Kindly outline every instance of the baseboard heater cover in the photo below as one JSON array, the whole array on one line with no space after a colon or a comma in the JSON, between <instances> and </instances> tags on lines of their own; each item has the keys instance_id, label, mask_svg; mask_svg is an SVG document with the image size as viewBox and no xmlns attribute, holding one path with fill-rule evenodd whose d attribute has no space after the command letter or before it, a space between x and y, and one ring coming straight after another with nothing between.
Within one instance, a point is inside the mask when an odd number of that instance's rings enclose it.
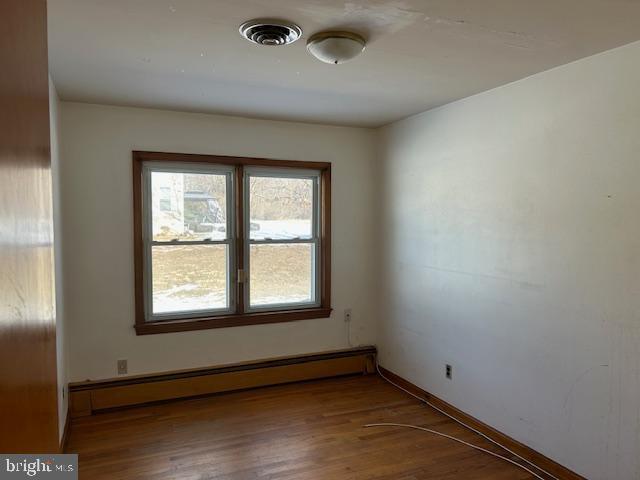
<instances>
[{"instance_id":1,"label":"baseboard heater cover","mask_svg":"<svg viewBox=\"0 0 640 480\"><path fill-rule=\"evenodd\" d=\"M353 374L375 374L376 348L371 346L295 356L284 357L211 367L118 378L73 383L69 384L70 412L72 418L90 415L95 411L143 404L161 401L186 398L258 387Z\"/></svg>"}]
</instances>

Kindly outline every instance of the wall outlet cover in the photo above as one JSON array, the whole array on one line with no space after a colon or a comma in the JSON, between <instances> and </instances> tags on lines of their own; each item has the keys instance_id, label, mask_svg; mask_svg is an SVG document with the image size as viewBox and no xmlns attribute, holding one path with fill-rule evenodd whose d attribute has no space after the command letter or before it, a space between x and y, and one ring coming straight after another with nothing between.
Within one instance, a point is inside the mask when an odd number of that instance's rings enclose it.
<instances>
[{"instance_id":1,"label":"wall outlet cover","mask_svg":"<svg viewBox=\"0 0 640 480\"><path fill-rule=\"evenodd\" d=\"M127 359L117 360L117 373L120 375L127 374L128 370Z\"/></svg>"}]
</instances>

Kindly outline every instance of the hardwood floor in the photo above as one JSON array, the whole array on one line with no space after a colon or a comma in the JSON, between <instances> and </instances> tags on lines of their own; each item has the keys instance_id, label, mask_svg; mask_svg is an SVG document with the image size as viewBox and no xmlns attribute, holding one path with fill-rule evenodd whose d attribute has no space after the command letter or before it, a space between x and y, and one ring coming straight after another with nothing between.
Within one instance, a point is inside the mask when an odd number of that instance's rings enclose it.
<instances>
[{"instance_id":1,"label":"hardwood floor","mask_svg":"<svg viewBox=\"0 0 640 480\"><path fill-rule=\"evenodd\" d=\"M80 480L115 479L202 480L206 479L261 480L365 480L529 479L534 477L510 464L452 441L419 431L391 427L363 428L363 424L377 422L411 423L435 429L500 453L500 449L373 375L348 377L285 385L109 412L72 420L67 453L79 453Z\"/></svg>"}]
</instances>

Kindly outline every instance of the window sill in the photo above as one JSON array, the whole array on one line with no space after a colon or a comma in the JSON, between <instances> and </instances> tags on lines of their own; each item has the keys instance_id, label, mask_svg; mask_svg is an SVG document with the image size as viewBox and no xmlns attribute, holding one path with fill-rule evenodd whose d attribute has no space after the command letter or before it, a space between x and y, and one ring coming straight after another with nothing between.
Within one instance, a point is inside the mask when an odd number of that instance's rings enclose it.
<instances>
[{"instance_id":1,"label":"window sill","mask_svg":"<svg viewBox=\"0 0 640 480\"><path fill-rule=\"evenodd\" d=\"M330 318L332 308L311 308L310 309L240 314L192 319L170 320L139 323L135 325L136 335L142 335L168 333L176 332L230 327L274 323L278 323L310 319Z\"/></svg>"}]
</instances>

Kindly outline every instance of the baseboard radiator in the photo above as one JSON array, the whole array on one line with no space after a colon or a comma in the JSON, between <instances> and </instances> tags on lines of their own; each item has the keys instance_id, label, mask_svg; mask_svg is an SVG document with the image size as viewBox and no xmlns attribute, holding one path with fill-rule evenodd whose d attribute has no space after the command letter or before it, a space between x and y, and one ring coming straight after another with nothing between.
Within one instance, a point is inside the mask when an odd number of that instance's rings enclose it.
<instances>
[{"instance_id":1,"label":"baseboard radiator","mask_svg":"<svg viewBox=\"0 0 640 480\"><path fill-rule=\"evenodd\" d=\"M101 380L70 383L69 388L70 410L71 418L86 416L101 410L145 404L161 401L171 400L287 383L355 374L375 374L376 356L376 348L371 346L343 350L263 360L211 367Z\"/></svg>"}]
</instances>

